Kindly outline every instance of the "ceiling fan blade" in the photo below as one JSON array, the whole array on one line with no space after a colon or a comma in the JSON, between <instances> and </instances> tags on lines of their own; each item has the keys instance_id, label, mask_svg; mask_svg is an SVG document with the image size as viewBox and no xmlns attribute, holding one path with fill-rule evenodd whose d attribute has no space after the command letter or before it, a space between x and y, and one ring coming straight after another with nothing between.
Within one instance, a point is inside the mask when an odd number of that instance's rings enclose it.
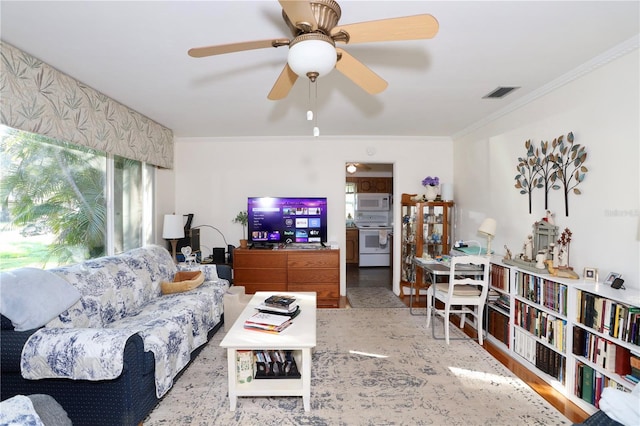
<instances>
[{"instance_id":1,"label":"ceiling fan blade","mask_svg":"<svg viewBox=\"0 0 640 426\"><path fill-rule=\"evenodd\" d=\"M200 47L189 49L188 54L193 57L197 58L223 54L241 51L252 50L265 48L276 47L289 44L289 40L285 39L271 39L269 40L261 40L235 43L220 45Z\"/></svg>"},{"instance_id":2,"label":"ceiling fan blade","mask_svg":"<svg viewBox=\"0 0 640 426\"><path fill-rule=\"evenodd\" d=\"M317 22L313 12L309 1L305 0L278 0L288 18L295 27L299 29L306 29L306 31L317 31Z\"/></svg>"},{"instance_id":3,"label":"ceiling fan blade","mask_svg":"<svg viewBox=\"0 0 640 426\"><path fill-rule=\"evenodd\" d=\"M268 96L268 99L273 100L278 100L283 99L286 97L296 81L298 77L291 69L287 63L276 81L273 87Z\"/></svg>"},{"instance_id":4,"label":"ceiling fan blade","mask_svg":"<svg viewBox=\"0 0 640 426\"><path fill-rule=\"evenodd\" d=\"M376 94L385 90L388 85L387 82L376 74L369 68L342 49L337 47L336 50L340 56L336 64L336 69L342 73L367 92L371 94Z\"/></svg>"},{"instance_id":5,"label":"ceiling fan blade","mask_svg":"<svg viewBox=\"0 0 640 426\"><path fill-rule=\"evenodd\" d=\"M378 20L345 25L335 27L332 31L333 36L342 30L349 34L348 43L360 43L369 42L388 41L411 40L432 38L437 34L439 27L438 21L431 15L427 14Z\"/></svg>"}]
</instances>

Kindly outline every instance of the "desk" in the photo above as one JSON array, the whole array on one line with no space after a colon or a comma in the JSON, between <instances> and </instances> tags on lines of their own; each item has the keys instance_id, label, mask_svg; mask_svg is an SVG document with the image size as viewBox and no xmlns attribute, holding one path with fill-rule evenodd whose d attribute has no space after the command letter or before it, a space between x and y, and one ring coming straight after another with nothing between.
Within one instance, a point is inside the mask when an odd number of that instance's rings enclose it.
<instances>
[{"instance_id":1,"label":"desk","mask_svg":"<svg viewBox=\"0 0 640 426\"><path fill-rule=\"evenodd\" d=\"M444 276L448 277L450 274L450 264L448 263L432 260L425 261L424 259L414 257L413 261L416 266L423 268L429 278L429 284L434 285L437 281L437 276ZM461 275L474 276L482 272L482 268L476 266L462 265L458 265L457 272ZM413 313L412 299L413 295L414 283L412 280L410 290L410 302L409 306L411 315L417 315Z\"/></svg>"}]
</instances>

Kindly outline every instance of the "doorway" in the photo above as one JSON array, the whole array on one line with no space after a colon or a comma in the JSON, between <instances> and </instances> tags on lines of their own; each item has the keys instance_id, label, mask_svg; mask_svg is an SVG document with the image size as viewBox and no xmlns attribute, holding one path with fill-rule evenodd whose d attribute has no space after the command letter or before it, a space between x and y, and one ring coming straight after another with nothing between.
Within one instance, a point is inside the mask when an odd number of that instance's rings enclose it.
<instances>
[{"instance_id":1,"label":"doorway","mask_svg":"<svg viewBox=\"0 0 640 426\"><path fill-rule=\"evenodd\" d=\"M369 194L373 193L388 194L393 194L393 163L370 163L348 162L345 166L345 201L346 239L346 283L347 289L357 287L381 287L393 290L393 204L389 205L389 211L377 211L359 210L356 203L358 194ZM388 256L388 262L381 262L383 266L375 264L371 266L364 266L360 259L361 249L360 245L361 237L360 232L364 228L368 234L374 233L380 236L381 252ZM376 221L372 224L366 223L367 220Z\"/></svg>"}]
</instances>

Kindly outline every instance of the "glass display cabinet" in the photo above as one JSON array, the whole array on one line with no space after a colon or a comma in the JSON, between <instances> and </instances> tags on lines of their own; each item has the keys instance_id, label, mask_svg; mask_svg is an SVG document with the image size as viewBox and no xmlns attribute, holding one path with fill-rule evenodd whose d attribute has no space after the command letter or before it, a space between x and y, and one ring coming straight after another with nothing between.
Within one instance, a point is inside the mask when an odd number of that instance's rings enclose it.
<instances>
[{"instance_id":1,"label":"glass display cabinet","mask_svg":"<svg viewBox=\"0 0 640 426\"><path fill-rule=\"evenodd\" d=\"M416 213L415 256L424 259L435 259L439 256L445 255L449 255L454 239L453 224L455 220L454 201L434 201L432 202L422 202L416 203ZM428 286L428 280L425 276L423 268L417 268L415 274L414 286L418 291Z\"/></svg>"},{"instance_id":2,"label":"glass display cabinet","mask_svg":"<svg viewBox=\"0 0 640 426\"><path fill-rule=\"evenodd\" d=\"M435 259L436 257L449 254L453 239L453 229L452 224L454 217L453 215L454 203L451 201L444 202L438 201L432 202L423 202L417 203L418 216L417 219L417 227L420 231L417 236L417 249L416 256Z\"/></svg>"},{"instance_id":3,"label":"glass display cabinet","mask_svg":"<svg viewBox=\"0 0 640 426\"><path fill-rule=\"evenodd\" d=\"M400 289L400 297L407 295L411 287L411 282L415 282L415 277L416 269L413 260L416 253L416 230L417 208L417 203L413 198L418 194L402 194L401 205L401 216L402 220L401 237L401 266Z\"/></svg>"}]
</instances>

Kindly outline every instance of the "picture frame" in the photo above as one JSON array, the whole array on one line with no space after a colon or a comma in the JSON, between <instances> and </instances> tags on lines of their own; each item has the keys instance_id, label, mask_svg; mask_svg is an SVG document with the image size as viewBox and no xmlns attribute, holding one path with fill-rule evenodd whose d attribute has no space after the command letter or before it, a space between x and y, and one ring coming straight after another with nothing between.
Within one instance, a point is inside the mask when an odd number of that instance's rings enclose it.
<instances>
[{"instance_id":1,"label":"picture frame","mask_svg":"<svg viewBox=\"0 0 640 426\"><path fill-rule=\"evenodd\" d=\"M597 282L598 280L598 271L596 268L590 267L585 267L584 270L583 277L585 281L590 281Z\"/></svg>"},{"instance_id":2,"label":"picture frame","mask_svg":"<svg viewBox=\"0 0 640 426\"><path fill-rule=\"evenodd\" d=\"M621 277L621 274L619 273L612 272L611 271L604 282L604 284L611 285L615 279Z\"/></svg>"}]
</instances>

